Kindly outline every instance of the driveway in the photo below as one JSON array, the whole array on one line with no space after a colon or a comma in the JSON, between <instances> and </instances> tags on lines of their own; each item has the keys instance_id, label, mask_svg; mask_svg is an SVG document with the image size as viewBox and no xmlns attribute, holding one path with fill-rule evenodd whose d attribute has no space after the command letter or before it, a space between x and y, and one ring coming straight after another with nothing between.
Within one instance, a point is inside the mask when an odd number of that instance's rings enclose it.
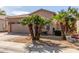
<instances>
[{"instance_id":1,"label":"driveway","mask_svg":"<svg viewBox=\"0 0 79 59\"><path fill-rule=\"evenodd\" d=\"M20 52L25 52L24 47L25 49L26 44L14 42L13 42L6 41L11 39L13 40L13 38L15 38L20 37L18 38L22 37L20 38L25 37L27 36L25 35L21 35L12 33L8 34L7 32L0 32L0 53L5 53L3 52L8 53L20 53L18 52L22 53Z\"/></svg>"},{"instance_id":2,"label":"driveway","mask_svg":"<svg viewBox=\"0 0 79 59\"><path fill-rule=\"evenodd\" d=\"M25 48L26 44L13 42L4 41L0 41L0 53L21 53L26 52Z\"/></svg>"},{"instance_id":3,"label":"driveway","mask_svg":"<svg viewBox=\"0 0 79 59\"><path fill-rule=\"evenodd\" d=\"M25 37L27 35L20 35L12 33L8 34L7 32L1 32L0 35L0 41L8 40L13 38L20 37Z\"/></svg>"},{"instance_id":4,"label":"driveway","mask_svg":"<svg viewBox=\"0 0 79 59\"><path fill-rule=\"evenodd\" d=\"M10 42L10 41L6 41L12 39L13 40L12 38L21 37L22 38L22 37L26 37L26 35L18 35L18 34L15 35L15 34L9 34L7 32L4 32L4 33L0 33L0 52L4 52L4 53L23 53L23 52L28 52L28 50L26 49L25 48L27 44L24 44L24 43ZM53 48L55 51L59 51L59 53L79 53L79 50L76 49L73 49L73 48L64 48L64 49L58 49L59 47L57 48L57 46L56 47L52 47L52 48L49 47L47 46L47 47L45 47L47 50L49 50ZM61 41L61 43L63 43L62 45L65 45L65 43L64 43ZM52 42L54 42L55 43L55 41L53 39ZM37 52L36 49L34 49L35 51L34 52ZM59 41L56 41L56 43ZM69 45L71 45L70 43ZM49 51L48 52L49 53ZM67 44L66 44L67 45ZM47 47L48 47L48 48ZM56 49L55 49L56 48ZM38 49L39 50L39 49ZM39 53L39 52L38 53Z\"/></svg>"}]
</instances>

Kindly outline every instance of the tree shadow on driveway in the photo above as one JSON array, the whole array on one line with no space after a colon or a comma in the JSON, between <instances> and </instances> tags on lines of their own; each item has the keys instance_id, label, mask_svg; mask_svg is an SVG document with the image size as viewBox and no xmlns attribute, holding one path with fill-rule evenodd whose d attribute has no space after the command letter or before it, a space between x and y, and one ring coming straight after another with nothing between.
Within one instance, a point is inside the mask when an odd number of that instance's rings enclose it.
<instances>
[{"instance_id":1,"label":"tree shadow on driveway","mask_svg":"<svg viewBox=\"0 0 79 59\"><path fill-rule=\"evenodd\" d=\"M41 44L34 42L36 43L32 43L34 44L27 47L25 48L28 49L29 54L30 53L34 52L39 53L55 53L64 52L61 50L68 47L66 46L60 46L60 44L56 44L56 43L49 44L45 43Z\"/></svg>"}]
</instances>

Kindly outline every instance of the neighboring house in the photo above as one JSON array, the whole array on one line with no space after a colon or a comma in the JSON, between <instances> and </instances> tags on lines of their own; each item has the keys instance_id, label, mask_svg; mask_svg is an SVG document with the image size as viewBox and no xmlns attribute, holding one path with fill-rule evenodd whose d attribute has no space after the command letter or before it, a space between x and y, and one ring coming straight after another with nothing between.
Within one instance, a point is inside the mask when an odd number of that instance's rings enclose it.
<instances>
[{"instance_id":1,"label":"neighboring house","mask_svg":"<svg viewBox=\"0 0 79 59\"><path fill-rule=\"evenodd\" d=\"M27 26L28 25L24 26L20 24L20 20L25 17L27 17L34 14L44 17L48 19L49 19L56 14L54 13L56 12L52 12L44 9L39 9L41 10L38 10L29 14L23 15L12 16L8 16L6 19L8 20L8 32L21 33L29 33L29 30ZM49 26L45 26L45 29L49 31L46 33L51 34L52 34L53 30L53 25Z\"/></svg>"},{"instance_id":2,"label":"neighboring house","mask_svg":"<svg viewBox=\"0 0 79 59\"><path fill-rule=\"evenodd\" d=\"M1 32L7 31L7 28L8 24L6 18L6 16L2 16L1 14L0 19L0 32Z\"/></svg>"}]
</instances>

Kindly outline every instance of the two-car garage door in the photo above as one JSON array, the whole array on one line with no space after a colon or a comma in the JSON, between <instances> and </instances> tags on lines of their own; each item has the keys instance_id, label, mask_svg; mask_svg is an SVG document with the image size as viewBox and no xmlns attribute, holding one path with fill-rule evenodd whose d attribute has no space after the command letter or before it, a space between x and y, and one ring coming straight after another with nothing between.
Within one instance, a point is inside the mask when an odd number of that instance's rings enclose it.
<instances>
[{"instance_id":1,"label":"two-car garage door","mask_svg":"<svg viewBox=\"0 0 79 59\"><path fill-rule=\"evenodd\" d=\"M24 26L20 24L11 24L11 32L20 33L29 33L29 30L27 26Z\"/></svg>"}]
</instances>

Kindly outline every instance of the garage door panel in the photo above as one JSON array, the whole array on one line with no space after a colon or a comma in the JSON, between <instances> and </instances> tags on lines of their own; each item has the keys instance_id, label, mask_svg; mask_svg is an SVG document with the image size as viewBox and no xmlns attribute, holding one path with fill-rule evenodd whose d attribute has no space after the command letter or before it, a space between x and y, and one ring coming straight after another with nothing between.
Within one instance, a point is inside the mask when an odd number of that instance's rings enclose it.
<instances>
[{"instance_id":1,"label":"garage door panel","mask_svg":"<svg viewBox=\"0 0 79 59\"><path fill-rule=\"evenodd\" d=\"M29 30L27 26L24 26L20 24L12 24L11 27L11 32L15 32L24 33L29 33Z\"/></svg>"}]
</instances>

